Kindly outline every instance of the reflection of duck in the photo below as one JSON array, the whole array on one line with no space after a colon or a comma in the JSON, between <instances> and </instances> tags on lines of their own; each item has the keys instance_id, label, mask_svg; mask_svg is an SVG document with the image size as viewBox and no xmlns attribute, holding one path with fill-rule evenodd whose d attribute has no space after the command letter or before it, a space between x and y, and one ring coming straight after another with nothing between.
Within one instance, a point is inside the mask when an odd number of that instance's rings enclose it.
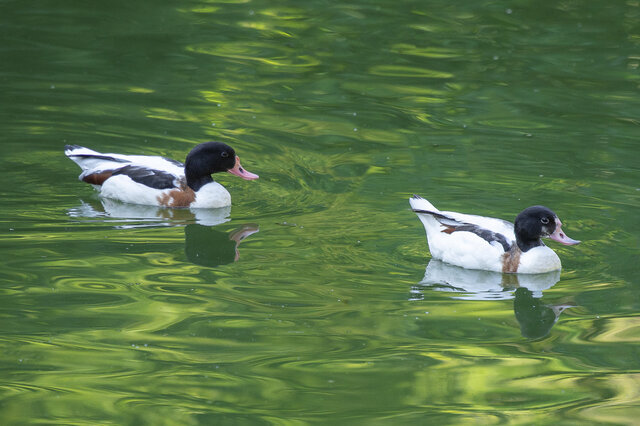
<instances>
[{"instance_id":1,"label":"reflection of duck","mask_svg":"<svg viewBox=\"0 0 640 426\"><path fill-rule=\"evenodd\" d=\"M79 179L92 185L99 190L102 197L118 200L126 203L170 207L215 208L231 206L231 196L223 186L212 179L211 174L226 171L247 180L257 179L258 176L243 169L233 148L221 142L207 142L195 146L187 156L184 164L177 161L158 156L126 155L109 153L104 154L76 145L66 145L65 154L83 169Z\"/></svg>"},{"instance_id":2,"label":"reflection of duck","mask_svg":"<svg viewBox=\"0 0 640 426\"><path fill-rule=\"evenodd\" d=\"M170 209L158 207L123 203L111 199L101 198L99 203L95 201L88 203L83 201L81 205L69 210L68 215L75 218L102 218L121 223L118 228L129 228L153 226L175 226L194 221L199 224L207 226L214 226L229 221L230 206L216 209Z\"/></svg>"},{"instance_id":3,"label":"reflection of duck","mask_svg":"<svg viewBox=\"0 0 640 426\"><path fill-rule=\"evenodd\" d=\"M571 239L563 233L560 220L552 210L542 206L535 206L525 209L516 217L515 224L500 219L450 212L440 211L424 198L414 195L410 200L413 211L417 213L425 228L431 255L436 259L466 268L508 273L537 274L561 269L561 263L556 253L541 241L547 237L566 245L578 244L579 241Z\"/></svg>"},{"instance_id":4,"label":"reflection of duck","mask_svg":"<svg viewBox=\"0 0 640 426\"><path fill-rule=\"evenodd\" d=\"M450 265L438 260L431 260L427 266L423 280L417 286L412 289L412 300L422 299L422 288L426 286L435 290L454 293L454 299L481 300L497 300L514 298L514 310L516 318L520 324L522 336L528 338L540 338L546 336L559 317L560 313L573 305L549 305L541 303L542 291L551 288L560 279L560 271L554 271L544 274L502 274L488 271L472 270Z\"/></svg>"},{"instance_id":5,"label":"reflection of duck","mask_svg":"<svg viewBox=\"0 0 640 426\"><path fill-rule=\"evenodd\" d=\"M560 278L560 271L553 271L543 274L504 274L488 271L467 269L447 264L433 258L427 266L423 280L419 284L423 286L428 286L437 290L456 293L456 299L484 300L507 299L513 298L513 290L520 287L528 288L541 298L542 291L551 288Z\"/></svg>"},{"instance_id":6,"label":"reflection of duck","mask_svg":"<svg viewBox=\"0 0 640 426\"><path fill-rule=\"evenodd\" d=\"M514 310L515 315L520 325L522 336L531 339L538 339L546 336L557 321L564 310L574 306L565 304L561 305L553 305L543 304L540 298L536 298L532 292L526 288L519 288L515 291Z\"/></svg>"},{"instance_id":7,"label":"reflection of duck","mask_svg":"<svg viewBox=\"0 0 640 426\"><path fill-rule=\"evenodd\" d=\"M238 249L240 242L249 236L259 231L258 225L254 224L245 224L228 234L210 227L194 224L190 224L185 227L185 253L188 260L193 263L204 266L213 267L238 261L240 256Z\"/></svg>"},{"instance_id":8,"label":"reflection of duck","mask_svg":"<svg viewBox=\"0 0 640 426\"><path fill-rule=\"evenodd\" d=\"M229 220L230 207L215 209L170 209L148 206L127 204L107 199L100 199L100 203L95 202L89 203L84 202L79 206L69 210L69 216L76 218L100 218L109 223L117 222L116 228L123 229L149 227L170 227L185 226L185 246L184 250L187 260L195 264L212 267L234 262L239 260L238 244L246 238L259 231L258 224L244 224L229 233L212 228ZM135 252L137 247L142 252L154 250L173 252L174 245L146 244L127 248L129 253Z\"/></svg>"}]
</instances>

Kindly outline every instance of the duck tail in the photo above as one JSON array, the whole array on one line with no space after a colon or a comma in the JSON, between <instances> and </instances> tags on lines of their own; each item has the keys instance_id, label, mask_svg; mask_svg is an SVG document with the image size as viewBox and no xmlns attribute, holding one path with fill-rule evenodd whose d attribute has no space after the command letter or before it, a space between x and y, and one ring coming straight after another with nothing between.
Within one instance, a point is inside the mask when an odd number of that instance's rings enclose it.
<instances>
[{"instance_id":1,"label":"duck tail","mask_svg":"<svg viewBox=\"0 0 640 426\"><path fill-rule=\"evenodd\" d=\"M118 158L116 158L108 154L103 154L93 150L77 145L66 145L64 153L69 158L77 164L83 171L97 167L100 164L104 162L125 163L128 161Z\"/></svg>"},{"instance_id":2,"label":"duck tail","mask_svg":"<svg viewBox=\"0 0 640 426\"><path fill-rule=\"evenodd\" d=\"M432 205L429 201L422 197L414 194L409 200L413 211L417 213L429 213L427 214L435 213L439 213L439 210Z\"/></svg>"}]
</instances>

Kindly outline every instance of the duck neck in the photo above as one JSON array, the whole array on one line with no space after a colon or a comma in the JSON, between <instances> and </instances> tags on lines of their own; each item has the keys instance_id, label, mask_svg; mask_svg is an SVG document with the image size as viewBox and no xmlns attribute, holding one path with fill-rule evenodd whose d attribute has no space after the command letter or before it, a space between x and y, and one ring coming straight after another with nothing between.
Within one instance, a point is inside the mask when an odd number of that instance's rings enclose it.
<instances>
[{"instance_id":1,"label":"duck neck","mask_svg":"<svg viewBox=\"0 0 640 426\"><path fill-rule=\"evenodd\" d=\"M544 244L540 238L536 239L523 239L519 236L516 236L516 242L518 246L523 253L526 252L531 249L538 246L544 246Z\"/></svg>"},{"instance_id":2,"label":"duck neck","mask_svg":"<svg viewBox=\"0 0 640 426\"><path fill-rule=\"evenodd\" d=\"M213 178L207 174L204 175L200 174L189 173L188 171L185 171L186 181L187 185L195 192L196 192L203 186L209 183L214 182Z\"/></svg>"}]
</instances>

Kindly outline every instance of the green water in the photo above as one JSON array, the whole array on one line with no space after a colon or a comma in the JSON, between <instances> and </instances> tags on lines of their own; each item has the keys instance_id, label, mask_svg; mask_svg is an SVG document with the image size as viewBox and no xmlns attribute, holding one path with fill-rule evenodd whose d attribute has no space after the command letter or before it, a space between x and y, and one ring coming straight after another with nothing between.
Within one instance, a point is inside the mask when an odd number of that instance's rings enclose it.
<instances>
[{"instance_id":1,"label":"green water","mask_svg":"<svg viewBox=\"0 0 640 426\"><path fill-rule=\"evenodd\" d=\"M640 184L640 4L636 1L605 2L409 1L323 1L57 2L0 2L0 423L97 425L324 424L634 424L640 414L640 292L638 279ZM66 142L108 152L164 155L181 160L196 143L214 139L229 142L259 181L247 182L229 175L218 178L231 192L234 206L212 226L187 211L133 210L100 202L90 186L76 180L80 170L61 153ZM513 219L526 205L545 204L558 213L568 235L584 242L571 248L549 243L563 261L563 271L530 281L456 269L430 261L422 226L407 204L411 193L423 195L440 208Z\"/></svg>"}]
</instances>

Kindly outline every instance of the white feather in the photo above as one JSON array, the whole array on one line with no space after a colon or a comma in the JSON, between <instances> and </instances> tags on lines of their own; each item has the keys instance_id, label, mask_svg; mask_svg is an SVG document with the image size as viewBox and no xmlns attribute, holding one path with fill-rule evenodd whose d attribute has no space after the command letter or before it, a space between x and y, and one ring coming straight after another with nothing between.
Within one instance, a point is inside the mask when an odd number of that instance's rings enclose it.
<instances>
[{"instance_id":1,"label":"white feather","mask_svg":"<svg viewBox=\"0 0 640 426\"><path fill-rule=\"evenodd\" d=\"M196 192L196 200L189 206L196 209L205 208L217 208L229 206L231 205L231 198L230 194L225 187L217 182L212 182L205 185Z\"/></svg>"},{"instance_id":2,"label":"white feather","mask_svg":"<svg viewBox=\"0 0 640 426\"><path fill-rule=\"evenodd\" d=\"M173 162L159 156L127 155L112 153L102 153L83 147L73 147L75 148L65 150L65 154L73 161L81 167L84 176L106 170L123 167L128 164L148 168L154 170L159 170L179 177L184 175L184 169ZM115 161L108 159L112 157Z\"/></svg>"},{"instance_id":3,"label":"white feather","mask_svg":"<svg viewBox=\"0 0 640 426\"><path fill-rule=\"evenodd\" d=\"M158 205L158 200L162 198L163 194L175 189L159 190L133 181L129 176L123 175L117 175L111 177L104 182L100 190L100 195L107 198L114 199L127 203L146 205Z\"/></svg>"}]
</instances>

